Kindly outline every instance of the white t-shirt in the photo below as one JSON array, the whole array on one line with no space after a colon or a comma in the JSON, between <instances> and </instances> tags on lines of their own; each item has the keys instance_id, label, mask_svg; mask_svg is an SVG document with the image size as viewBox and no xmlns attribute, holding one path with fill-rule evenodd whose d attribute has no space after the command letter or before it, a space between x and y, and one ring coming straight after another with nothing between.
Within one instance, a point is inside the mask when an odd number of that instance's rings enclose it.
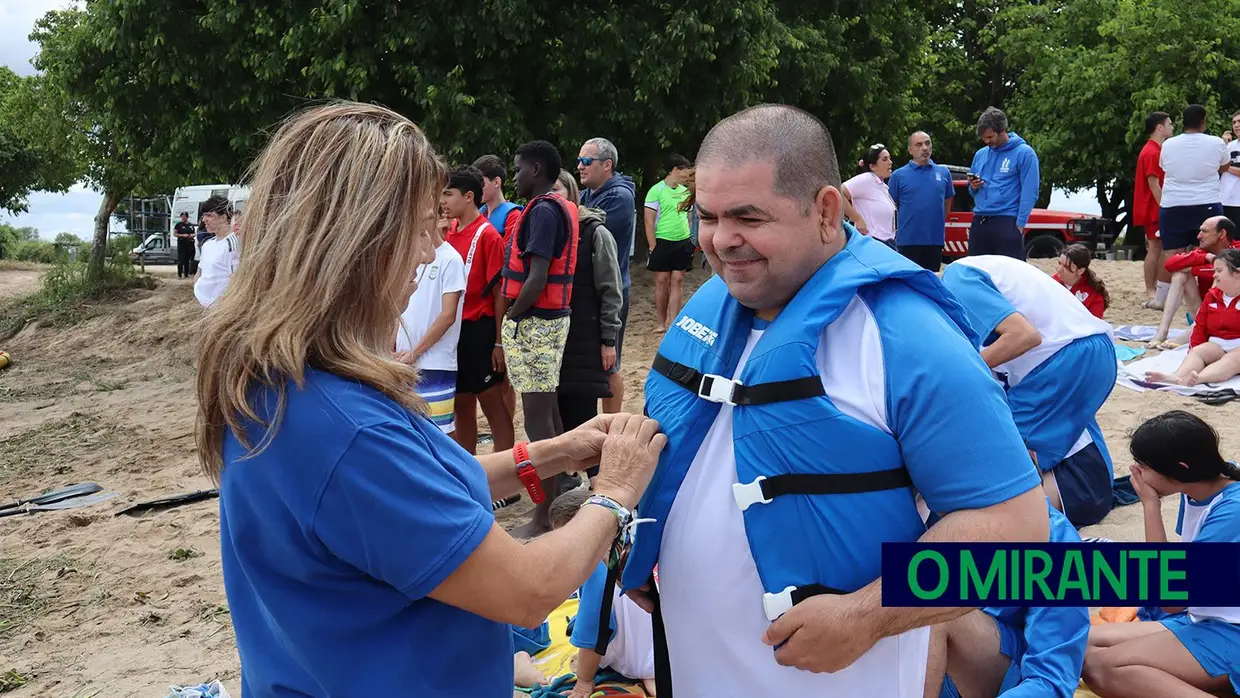
<instances>
[{"instance_id":1,"label":"white t-shirt","mask_svg":"<svg viewBox=\"0 0 1240 698\"><path fill-rule=\"evenodd\" d=\"M213 237L202 243L199 267L199 276L194 285L194 292L197 299L203 307L210 307L225 291L232 273L236 270L239 262L240 242L237 234L230 234L223 238Z\"/></svg>"},{"instance_id":2,"label":"white t-shirt","mask_svg":"<svg viewBox=\"0 0 1240 698\"><path fill-rule=\"evenodd\" d=\"M1184 133L1166 140L1162 146L1160 164L1165 173L1161 206L1165 208L1202 205L1220 203L1219 167L1230 162L1230 153L1227 146L1220 137L1203 133Z\"/></svg>"},{"instance_id":3,"label":"white t-shirt","mask_svg":"<svg viewBox=\"0 0 1240 698\"><path fill-rule=\"evenodd\" d=\"M457 251L445 241L436 249L434 262L419 266L417 270L417 286L401 318L402 325L398 328L396 348L398 352L410 351L417 346L433 322L442 312L444 295L456 292L463 292L465 288L464 262ZM417 368L425 370L457 371L457 347L460 333L462 302L458 300L455 321L439 341L432 345L418 361Z\"/></svg>"},{"instance_id":4,"label":"white t-shirt","mask_svg":"<svg viewBox=\"0 0 1240 698\"><path fill-rule=\"evenodd\" d=\"M1240 175L1235 175L1229 171L1222 173L1220 181L1220 189L1221 201L1224 206L1240 206ZM1227 144L1229 155L1231 162L1240 164L1240 140L1234 140Z\"/></svg>"},{"instance_id":5,"label":"white t-shirt","mask_svg":"<svg viewBox=\"0 0 1240 698\"><path fill-rule=\"evenodd\" d=\"M716 696L761 696L807 698L857 696L892 698L922 697L930 629L921 628L881 640L851 666L833 674L817 674L777 664L773 649L761 641L770 625L762 606L764 590L746 536L742 514L734 499L732 485L737 482L732 433L732 408L725 404L717 415L689 469L667 517L661 545L658 580L675 691L678 698L712 698ZM824 330L816 358L825 388L838 410L888 433L881 338L872 316L862 300L855 298L842 315ZM733 378L738 377L763 331L753 329Z\"/></svg>"},{"instance_id":6,"label":"white t-shirt","mask_svg":"<svg viewBox=\"0 0 1240 698\"><path fill-rule=\"evenodd\" d=\"M851 197L853 205L867 223L869 236L879 240L890 240L895 238L896 207L891 197L887 186L878 176L871 172L862 172L843 183Z\"/></svg>"},{"instance_id":7,"label":"white t-shirt","mask_svg":"<svg viewBox=\"0 0 1240 698\"><path fill-rule=\"evenodd\" d=\"M963 258L952 264L981 271L991 284L964 274L964 268L945 273L944 281L969 313L970 321L984 341L998 323L1014 310L1025 318L1042 336L1042 344L1016 358L993 369L997 373L1006 374L1008 386L1014 386L1062 348L1075 340L1098 334L1113 335L1111 325L1096 317L1064 286L1039 269L1023 261L1001 255L983 255ZM995 289L1003 298L994 297Z\"/></svg>"},{"instance_id":8,"label":"white t-shirt","mask_svg":"<svg viewBox=\"0 0 1240 698\"><path fill-rule=\"evenodd\" d=\"M1182 543L1192 543L1198 538L1203 525L1214 510L1220 506L1226 507L1240 497L1240 485L1231 484L1206 501L1200 502L1190 499L1187 495L1182 494L1176 529ZM1187 609L1190 619L1196 622L1206 619L1214 619L1233 624L1240 624L1240 607L1206 607L1192 606ZM1234 529L1231 536L1232 540L1227 540L1228 536L1209 536L1205 542L1234 542Z\"/></svg>"}]
</instances>

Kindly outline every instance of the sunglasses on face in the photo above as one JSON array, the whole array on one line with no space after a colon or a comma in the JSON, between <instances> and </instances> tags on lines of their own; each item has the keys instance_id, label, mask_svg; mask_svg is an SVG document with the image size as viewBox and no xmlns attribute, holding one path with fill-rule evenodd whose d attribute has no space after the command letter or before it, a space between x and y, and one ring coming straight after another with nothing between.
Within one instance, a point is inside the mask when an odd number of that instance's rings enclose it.
<instances>
[{"instance_id":1,"label":"sunglasses on face","mask_svg":"<svg viewBox=\"0 0 1240 698\"><path fill-rule=\"evenodd\" d=\"M577 158L577 162L579 166L587 167L591 165L600 159L592 157L585 156Z\"/></svg>"}]
</instances>

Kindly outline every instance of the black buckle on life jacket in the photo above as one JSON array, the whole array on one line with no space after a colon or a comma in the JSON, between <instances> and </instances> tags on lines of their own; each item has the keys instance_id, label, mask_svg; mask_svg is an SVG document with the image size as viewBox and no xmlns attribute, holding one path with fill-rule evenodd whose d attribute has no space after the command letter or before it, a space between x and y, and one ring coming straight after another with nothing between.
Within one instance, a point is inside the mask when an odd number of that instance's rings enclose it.
<instances>
[{"instance_id":1,"label":"black buckle on life jacket","mask_svg":"<svg viewBox=\"0 0 1240 698\"><path fill-rule=\"evenodd\" d=\"M733 494L739 508L744 511L754 504L768 504L776 497L787 495L844 495L911 487L911 478L904 467L878 471L853 473L788 474L768 476L759 476L749 483L733 483Z\"/></svg>"},{"instance_id":2,"label":"black buckle on life jacket","mask_svg":"<svg viewBox=\"0 0 1240 698\"><path fill-rule=\"evenodd\" d=\"M704 374L693 368L676 362L657 354L652 365L653 370L706 400L733 405L763 405L826 396L819 376L815 376L753 385L746 385L726 377L713 374Z\"/></svg>"},{"instance_id":3,"label":"black buckle on life jacket","mask_svg":"<svg viewBox=\"0 0 1240 698\"><path fill-rule=\"evenodd\" d=\"M798 586L789 586L777 594L765 593L763 597L763 604L764 612L768 619L773 622L797 604L811 597L825 594L842 595L848 592L823 585L815 584Z\"/></svg>"}]
</instances>

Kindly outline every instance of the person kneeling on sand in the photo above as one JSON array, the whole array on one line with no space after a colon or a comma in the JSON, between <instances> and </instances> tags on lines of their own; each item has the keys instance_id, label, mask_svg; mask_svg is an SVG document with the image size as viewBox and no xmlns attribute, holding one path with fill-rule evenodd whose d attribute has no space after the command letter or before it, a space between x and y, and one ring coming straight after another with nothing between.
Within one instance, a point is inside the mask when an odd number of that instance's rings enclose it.
<instances>
[{"instance_id":1,"label":"person kneeling on sand","mask_svg":"<svg viewBox=\"0 0 1240 698\"><path fill-rule=\"evenodd\" d=\"M608 668L626 677L641 681L646 692L655 696L653 631L651 615L622 593L614 582L608 586L608 566L601 561L591 576L580 589L578 611L568 641L579 650L575 661L577 680L569 698L589 698L595 690L594 678L599 669ZM550 514L553 530L564 527L588 500L591 494L587 488L578 488L561 495L552 503ZM604 612L608 615L606 629L601 632ZM606 595L611 595L611 604L605 604Z\"/></svg>"},{"instance_id":2,"label":"person kneeling on sand","mask_svg":"<svg viewBox=\"0 0 1240 698\"><path fill-rule=\"evenodd\" d=\"M1152 347L1162 349L1172 349L1179 345L1167 343L1170 326L1183 301L1189 313L1195 316L1203 300L1213 285L1214 275L1213 261L1215 256L1225 250L1237 246L1235 223L1223 216L1215 216L1203 222L1198 233L1199 246L1189 251L1174 255L1164 263L1167 271L1172 273L1171 283L1163 310L1163 316L1157 332L1148 342ZM1196 285L1189 283L1191 279L1196 279Z\"/></svg>"},{"instance_id":3,"label":"person kneeling on sand","mask_svg":"<svg viewBox=\"0 0 1240 698\"><path fill-rule=\"evenodd\" d=\"M1095 415L1114 388L1117 366L1110 325L1092 315L1066 288L1030 264L997 254L967 257L947 266L942 281L966 309L975 334L982 339L981 357L1006 389L1009 408L1023 439L1042 470L1046 494L1076 527L1100 522L1113 506L1113 467Z\"/></svg>"},{"instance_id":4,"label":"person kneeling on sand","mask_svg":"<svg viewBox=\"0 0 1240 698\"><path fill-rule=\"evenodd\" d=\"M1206 295L1197 314L1190 340L1190 350L1178 369L1174 373L1146 372L1146 379L1152 382L1190 386L1209 383L1220 383L1240 374L1240 310L1237 306L1237 298L1240 294L1240 249L1227 249L1214 258L1215 286Z\"/></svg>"},{"instance_id":5,"label":"person kneeling on sand","mask_svg":"<svg viewBox=\"0 0 1240 698\"><path fill-rule=\"evenodd\" d=\"M1225 695L1228 688L1240 692L1240 607L1163 608L1169 615L1160 620L1097 625L1090 630L1083 672L1084 681L1100 698ZM1151 418L1134 431L1129 448L1136 463L1132 467L1132 483L1142 502L1147 543L1167 543L1161 506L1163 497L1179 494L1178 534L1182 543L1240 543L1240 470L1220 455L1218 435L1210 425L1192 414L1176 410Z\"/></svg>"}]
</instances>

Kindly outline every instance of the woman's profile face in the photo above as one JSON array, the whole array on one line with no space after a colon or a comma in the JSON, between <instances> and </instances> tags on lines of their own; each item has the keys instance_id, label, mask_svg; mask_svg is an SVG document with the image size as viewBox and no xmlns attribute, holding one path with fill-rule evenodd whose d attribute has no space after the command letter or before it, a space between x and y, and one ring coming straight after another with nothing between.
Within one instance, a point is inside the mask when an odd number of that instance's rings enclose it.
<instances>
[{"instance_id":1,"label":"woman's profile face","mask_svg":"<svg viewBox=\"0 0 1240 698\"><path fill-rule=\"evenodd\" d=\"M1057 273L1062 283L1066 286L1070 288L1080 281L1081 277L1083 276L1084 270L1076 266L1070 261L1066 255L1062 255L1059 259Z\"/></svg>"},{"instance_id":2,"label":"woman's profile face","mask_svg":"<svg viewBox=\"0 0 1240 698\"><path fill-rule=\"evenodd\" d=\"M403 312L417 287L417 270L419 266L432 263L435 258L435 250L436 246L432 232L437 221L436 211L429 211L419 223L421 232L415 236L415 248L407 257L406 261L394 260L394 266L400 265L401 269L394 269L393 272L405 279L405 283L394 285L394 293L393 302Z\"/></svg>"},{"instance_id":3,"label":"woman's profile face","mask_svg":"<svg viewBox=\"0 0 1240 698\"><path fill-rule=\"evenodd\" d=\"M562 182L558 177L552 188L552 191L563 198L568 199L568 191Z\"/></svg>"}]
</instances>

